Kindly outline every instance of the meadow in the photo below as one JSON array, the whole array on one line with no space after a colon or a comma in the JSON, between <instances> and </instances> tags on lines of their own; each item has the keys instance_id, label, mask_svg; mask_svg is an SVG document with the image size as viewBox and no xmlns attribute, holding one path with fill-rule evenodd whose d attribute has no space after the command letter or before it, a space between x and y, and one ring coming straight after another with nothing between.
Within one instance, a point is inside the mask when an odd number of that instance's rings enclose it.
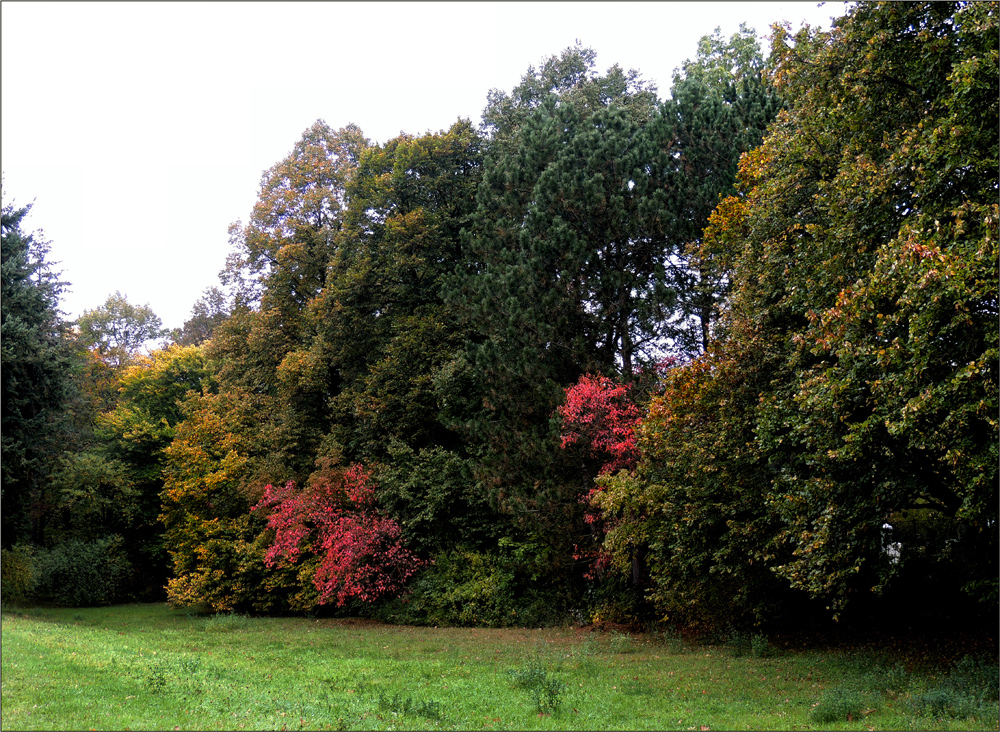
<instances>
[{"instance_id":1,"label":"meadow","mask_svg":"<svg viewBox=\"0 0 1000 732\"><path fill-rule=\"evenodd\" d=\"M536 629L419 628L360 620L197 615L155 603L83 609L23 608L5 610L2 617L2 729L315 730L342 729L663 729L698 730L733 729L998 729L997 666L993 655L932 662L879 651L789 649L760 635L732 635L724 642L694 643L665 632L639 634L568 627Z\"/></svg>"}]
</instances>

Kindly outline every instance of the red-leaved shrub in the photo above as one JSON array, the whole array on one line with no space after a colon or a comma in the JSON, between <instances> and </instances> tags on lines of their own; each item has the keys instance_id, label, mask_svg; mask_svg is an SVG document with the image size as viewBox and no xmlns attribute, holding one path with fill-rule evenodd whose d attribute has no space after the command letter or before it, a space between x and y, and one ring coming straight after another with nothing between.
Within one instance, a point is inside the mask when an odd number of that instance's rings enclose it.
<instances>
[{"instance_id":1,"label":"red-leaved shrub","mask_svg":"<svg viewBox=\"0 0 1000 732\"><path fill-rule=\"evenodd\" d=\"M362 465L354 465L346 469L331 467L327 464L310 478L306 488L299 491L293 481L278 487L267 485L263 497L253 510L272 509L267 526L275 531L274 543L265 553L265 563L270 567L283 563L294 564L304 555L316 555L319 560L313 579L321 605L334 600L339 608L351 597L370 602L399 593L404 583L426 563L402 546L400 527L395 521L381 513L376 506L372 476Z\"/></svg>"}]
</instances>

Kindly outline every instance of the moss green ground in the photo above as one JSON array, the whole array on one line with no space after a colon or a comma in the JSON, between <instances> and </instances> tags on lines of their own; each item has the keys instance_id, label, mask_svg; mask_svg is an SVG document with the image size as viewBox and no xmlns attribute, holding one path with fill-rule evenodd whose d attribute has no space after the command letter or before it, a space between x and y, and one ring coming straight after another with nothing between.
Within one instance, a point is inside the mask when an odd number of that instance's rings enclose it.
<instances>
[{"instance_id":1,"label":"moss green ground","mask_svg":"<svg viewBox=\"0 0 1000 732\"><path fill-rule=\"evenodd\" d=\"M760 636L740 645L695 645L661 635L636 635L571 628L510 630L419 628L358 621L192 615L158 604L86 609L19 609L2 613L2 729L288 729L974 729L998 729L996 657L963 659L957 664L867 651L791 650L774 646Z\"/></svg>"}]
</instances>

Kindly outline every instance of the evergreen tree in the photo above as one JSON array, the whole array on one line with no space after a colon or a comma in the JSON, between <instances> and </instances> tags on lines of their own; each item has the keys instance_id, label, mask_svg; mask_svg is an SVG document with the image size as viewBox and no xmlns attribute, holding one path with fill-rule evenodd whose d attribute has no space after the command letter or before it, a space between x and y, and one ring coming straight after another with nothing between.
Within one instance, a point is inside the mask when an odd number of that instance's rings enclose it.
<instances>
[{"instance_id":1,"label":"evergreen tree","mask_svg":"<svg viewBox=\"0 0 1000 732\"><path fill-rule=\"evenodd\" d=\"M464 261L449 285L449 299L471 330L465 360L473 375L481 407L466 419L467 437L481 455L476 475L494 503L515 515L525 531L547 550L552 572L572 565L573 544L591 541L578 498L590 488L579 483L576 467L560 448L556 426L550 421L566 387L586 372L632 371L653 358L670 324L674 295L665 282L665 263L672 250L661 209L665 194L662 182L672 169L668 121L656 109L654 92L632 72L625 74L615 66L604 77L595 72L593 51L576 48L545 62L541 71L530 70L510 96L495 91L484 115L490 136L477 211L464 239Z\"/></svg>"},{"instance_id":2,"label":"evergreen tree","mask_svg":"<svg viewBox=\"0 0 1000 732\"><path fill-rule=\"evenodd\" d=\"M732 194L740 156L758 146L780 106L776 92L765 76L762 52L753 30L741 24L740 31L726 41L716 28L715 34L701 38L696 59L686 61L681 70L675 72L670 99L663 105L673 124L673 155L679 169L670 181L664 214L670 217L670 231L683 255L671 260L671 277L679 294L679 308L686 327L679 328L675 336L675 348L680 354L694 355L707 349L728 280L726 272L713 258L713 253L702 247L702 233L712 212L722 199Z\"/></svg>"},{"instance_id":3,"label":"evergreen tree","mask_svg":"<svg viewBox=\"0 0 1000 732\"><path fill-rule=\"evenodd\" d=\"M488 94L488 102L482 114L484 132L490 143L490 149L496 157L512 153L519 143L518 132L525 121L554 94L557 106L564 104L574 107L580 116L584 117L613 103L623 106L632 122L641 122L649 118L657 105L656 85L641 79L638 70L623 71L616 63L603 76L596 71L596 52L592 49L583 47L579 43L566 49L560 55L546 58L538 69L530 66L518 85L509 93L493 88Z\"/></svg>"},{"instance_id":4,"label":"evergreen tree","mask_svg":"<svg viewBox=\"0 0 1000 732\"><path fill-rule=\"evenodd\" d=\"M40 235L23 232L22 224L31 207L14 208L13 203L4 203L2 210L2 289L0 293L0 342L2 389L0 412L2 423L2 529L4 546L41 538L45 518L41 498L51 468L53 457L60 450L58 438L64 403L69 392L71 356L68 346L68 328L58 309L59 296L65 286L46 260L50 246Z\"/></svg>"}]
</instances>

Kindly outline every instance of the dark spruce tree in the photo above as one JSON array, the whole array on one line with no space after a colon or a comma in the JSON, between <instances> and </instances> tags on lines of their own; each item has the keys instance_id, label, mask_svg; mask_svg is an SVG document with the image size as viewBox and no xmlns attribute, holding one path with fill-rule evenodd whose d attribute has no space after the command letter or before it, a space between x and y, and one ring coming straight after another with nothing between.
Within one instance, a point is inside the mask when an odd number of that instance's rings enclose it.
<instances>
[{"instance_id":1,"label":"dark spruce tree","mask_svg":"<svg viewBox=\"0 0 1000 732\"><path fill-rule=\"evenodd\" d=\"M0 294L0 343L2 386L2 514L2 540L5 548L20 542L40 540L44 530L41 497L59 447L59 434L64 402L68 395L71 357L68 347L68 328L58 309L59 296L64 286L46 259L50 247L39 235L23 231L22 224L31 207L15 208L12 203L4 203L2 210L2 290Z\"/></svg>"}]
</instances>

